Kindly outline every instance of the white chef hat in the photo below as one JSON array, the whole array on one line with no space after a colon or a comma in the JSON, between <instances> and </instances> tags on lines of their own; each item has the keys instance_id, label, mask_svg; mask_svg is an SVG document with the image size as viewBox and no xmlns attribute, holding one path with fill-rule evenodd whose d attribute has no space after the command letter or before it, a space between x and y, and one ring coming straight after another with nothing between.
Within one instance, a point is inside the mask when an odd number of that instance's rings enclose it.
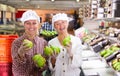
<instances>
[{"instance_id":1,"label":"white chef hat","mask_svg":"<svg viewBox=\"0 0 120 76\"><path fill-rule=\"evenodd\" d=\"M68 23L69 20L67 14L63 13L59 13L55 15L54 15L52 19L52 24L54 27L54 22L60 20L67 20Z\"/></svg>"},{"instance_id":2,"label":"white chef hat","mask_svg":"<svg viewBox=\"0 0 120 76\"><path fill-rule=\"evenodd\" d=\"M40 18L35 11L31 10L26 10L28 11L24 12L21 19L22 23L23 23L28 20L38 20L40 23Z\"/></svg>"}]
</instances>

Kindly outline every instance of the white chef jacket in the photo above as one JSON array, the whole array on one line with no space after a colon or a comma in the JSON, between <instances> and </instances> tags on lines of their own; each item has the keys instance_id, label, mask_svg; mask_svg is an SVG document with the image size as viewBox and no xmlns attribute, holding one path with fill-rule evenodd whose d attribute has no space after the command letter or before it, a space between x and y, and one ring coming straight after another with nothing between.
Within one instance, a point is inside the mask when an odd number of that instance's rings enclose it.
<instances>
[{"instance_id":1,"label":"white chef jacket","mask_svg":"<svg viewBox=\"0 0 120 76\"><path fill-rule=\"evenodd\" d=\"M53 68L51 63L49 59L49 67L52 73L52 76L80 76L80 69L79 69L81 65L82 60L81 53L82 51L81 40L77 37L70 35L72 44L72 49L71 50L73 54L73 59L71 60L72 59L68 56L70 55L68 54L66 49L64 49L66 48L62 46L59 41L57 37L54 38L47 43L50 45L51 45L55 46L60 47L61 50L59 54L56 59L55 67Z\"/></svg>"}]
</instances>

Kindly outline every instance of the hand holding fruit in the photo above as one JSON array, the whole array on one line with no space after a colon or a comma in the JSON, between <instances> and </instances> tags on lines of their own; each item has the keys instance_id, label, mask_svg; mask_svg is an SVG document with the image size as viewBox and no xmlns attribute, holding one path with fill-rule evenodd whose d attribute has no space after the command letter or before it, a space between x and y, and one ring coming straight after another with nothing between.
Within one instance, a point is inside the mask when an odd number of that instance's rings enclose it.
<instances>
[{"instance_id":1,"label":"hand holding fruit","mask_svg":"<svg viewBox=\"0 0 120 76\"><path fill-rule=\"evenodd\" d=\"M30 41L26 39L24 39L22 45L21 44L22 50L26 51L32 48L33 47L33 43Z\"/></svg>"},{"instance_id":2,"label":"hand holding fruit","mask_svg":"<svg viewBox=\"0 0 120 76\"><path fill-rule=\"evenodd\" d=\"M50 46L53 51L53 55L56 56L60 53L60 48L59 47L50 45Z\"/></svg>"},{"instance_id":3,"label":"hand holding fruit","mask_svg":"<svg viewBox=\"0 0 120 76\"><path fill-rule=\"evenodd\" d=\"M50 46L46 46L44 49L44 52L45 56L52 56L53 55L53 51Z\"/></svg>"},{"instance_id":4,"label":"hand holding fruit","mask_svg":"<svg viewBox=\"0 0 120 76\"><path fill-rule=\"evenodd\" d=\"M62 42L63 45L65 46L70 45L68 44L72 41L71 40L70 36L68 36L64 38Z\"/></svg>"},{"instance_id":5,"label":"hand holding fruit","mask_svg":"<svg viewBox=\"0 0 120 76\"><path fill-rule=\"evenodd\" d=\"M59 54L60 52L60 48L59 47L50 45L51 46L46 46L44 49L44 54L47 56L54 56Z\"/></svg>"},{"instance_id":6,"label":"hand holding fruit","mask_svg":"<svg viewBox=\"0 0 120 76\"><path fill-rule=\"evenodd\" d=\"M67 52L72 59L73 55L73 54L71 50L72 48L72 43L71 42L66 46L65 47L67 51Z\"/></svg>"},{"instance_id":7,"label":"hand holding fruit","mask_svg":"<svg viewBox=\"0 0 120 76\"><path fill-rule=\"evenodd\" d=\"M20 57L24 57L24 54L33 47L33 43L30 41L26 39L24 39L24 40L19 49L18 48L18 53Z\"/></svg>"},{"instance_id":8,"label":"hand holding fruit","mask_svg":"<svg viewBox=\"0 0 120 76\"><path fill-rule=\"evenodd\" d=\"M46 59L42 56L40 55L42 54L37 54L33 56L32 59L32 60L36 63L37 67L42 68L44 67L46 63Z\"/></svg>"},{"instance_id":9,"label":"hand holding fruit","mask_svg":"<svg viewBox=\"0 0 120 76\"><path fill-rule=\"evenodd\" d=\"M32 41L28 40L29 39L24 39L23 43L23 47L24 46L29 49L30 49L34 46L33 45Z\"/></svg>"}]
</instances>

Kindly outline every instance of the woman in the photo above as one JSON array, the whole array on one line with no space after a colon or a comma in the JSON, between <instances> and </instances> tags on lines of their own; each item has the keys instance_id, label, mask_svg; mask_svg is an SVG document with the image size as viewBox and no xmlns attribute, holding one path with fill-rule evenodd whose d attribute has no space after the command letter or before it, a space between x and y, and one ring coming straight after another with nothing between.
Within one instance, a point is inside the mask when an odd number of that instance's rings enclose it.
<instances>
[{"instance_id":1,"label":"woman","mask_svg":"<svg viewBox=\"0 0 120 76\"><path fill-rule=\"evenodd\" d=\"M74 36L69 34L67 30L69 23L67 15L63 13L59 13L59 14L54 15L52 19L52 23L55 29L58 33L58 36L49 41L49 43L47 44L52 45L59 47L60 48L60 52L56 57L56 59L55 59L54 57L51 57L49 61L49 67L52 73L52 76L80 76L80 69L79 69L81 65L81 52L82 50L81 43L80 39ZM70 44L69 44L66 46L64 46L62 42L65 37L68 37L69 35L71 40ZM56 62L55 63L55 67L53 61L53 60L55 61L56 60Z\"/></svg>"},{"instance_id":2,"label":"woman","mask_svg":"<svg viewBox=\"0 0 120 76\"><path fill-rule=\"evenodd\" d=\"M35 11L29 10L25 12L24 12L21 19L22 23L24 24L25 32L22 36L17 39L13 41L12 46L12 58L13 62L12 67L12 71L14 76L42 76L41 74L45 67L42 69L38 68L34 62L33 62L32 58L35 54L40 53L38 54L43 54L43 50L44 48L47 44L47 43L43 38L39 38L38 35L38 27L40 22L40 18L39 17L36 13ZM28 40L32 41L33 45L33 46L34 47L30 48L26 46L25 47L25 43L23 43L24 39L28 39Z\"/></svg>"}]
</instances>

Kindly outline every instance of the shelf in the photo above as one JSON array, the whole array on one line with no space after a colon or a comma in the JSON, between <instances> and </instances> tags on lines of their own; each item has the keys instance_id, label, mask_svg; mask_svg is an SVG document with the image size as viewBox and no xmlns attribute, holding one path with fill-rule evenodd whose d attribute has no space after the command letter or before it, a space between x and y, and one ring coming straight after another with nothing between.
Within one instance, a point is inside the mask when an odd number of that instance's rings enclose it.
<instances>
[{"instance_id":1,"label":"shelf","mask_svg":"<svg viewBox=\"0 0 120 76\"><path fill-rule=\"evenodd\" d=\"M111 21L115 22L116 21L120 21L120 17L117 17L113 18L106 18L94 19L96 21L101 21L102 20L107 21Z\"/></svg>"}]
</instances>

